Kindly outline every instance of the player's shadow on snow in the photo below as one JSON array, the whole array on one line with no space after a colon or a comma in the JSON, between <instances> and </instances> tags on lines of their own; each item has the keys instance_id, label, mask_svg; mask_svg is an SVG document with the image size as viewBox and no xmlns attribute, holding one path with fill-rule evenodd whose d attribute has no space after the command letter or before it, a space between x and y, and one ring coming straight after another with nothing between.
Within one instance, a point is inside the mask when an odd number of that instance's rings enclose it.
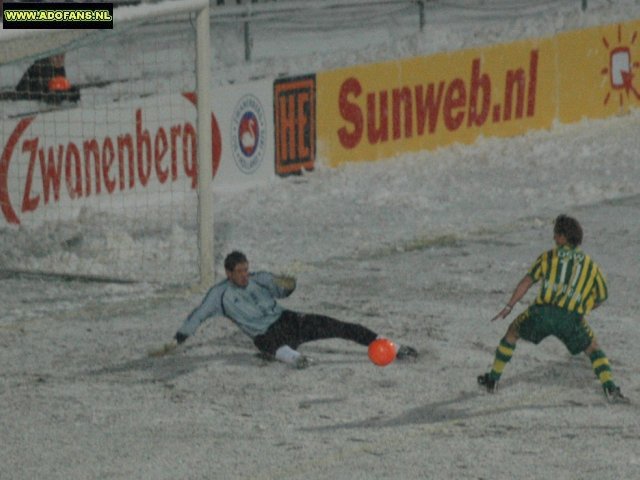
<instances>
[{"instance_id":1,"label":"player's shadow on snow","mask_svg":"<svg viewBox=\"0 0 640 480\"><path fill-rule=\"evenodd\" d=\"M536 368L501 382L500 389L510 389L521 383L528 384L524 387L531 390L531 395L511 398L507 401L500 397L500 391L492 395L479 388L475 391L462 392L456 397L428 404L412 409L392 418L372 417L360 421L316 427L309 427L301 430L310 432L331 431L341 429L353 429L391 427L399 427L411 425L447 423L523 410L546 410L595 406L586 404L581 396L558 403L549 402L540 391L540 386L552 387L561 386L568 391L575 387L583 389L590 380L589 369L576 368L577 358L573 357L564 362L551 361ZM491 396L493 401L490 406L479 404L478 400Z\"/></svg>"},{"instance_id":2,"label":"player's shadow on snow","mask_svg":"<svg viewBox=\"0 0 640 480\"><path fill-rule=\"evenodd\" d=\"M111 365L100 369L87 372L88 376L105 377L115 377L121 382L126 380L136 383L159 382L166 382L194 371L216 358L216 354L197 357L186 357L168 356L161 358L144 357L119 364Z\"/></svg>"},{"instance_id":3,"label":"player's shadow on snow","mask_svg":"<svg viewBox=\"0 0 640 480\"><path fill-rule=\"evenodd\" d=\"M104 377L108 379L115 379L119 382L144 383L160 383L169 382L177 378L214 364L244 365L259 366L265 362L243 352L226 353L218 352L213 354L203 355L182 355L170 354L160 357L146 356L119 364L110 365L96 370L87 371L87 375L94 377Z\"/></svg>"},{"instance_id":4,"label":"player's shadow on snow","mask_svg":"<svg viewBox=\"0 0 640 480\"><path fill-rule=\"evenodd\" d=\"M502 405L497 399L494 407L482 409L471 407L461 408L460 404L480 397L484 393L474 393L466 392L452 399L432 403L410 410L403 414L389 419L383 419L379 417L372 417L361 421L317 427L304 428L300 430L312 432L329 431L341 429L355 429L389 427L400 427L409 425L434 424L468 420L472 418L503 414L511 411L526 410L538 410L564 408L568 405L559 405L529 402L516 405Z\"/></svg>"},{"instance_id":5,"label":"player's shadow on snow","mask_svg":"<svg viewBox=\"0 0 640 480\"><path fill-rule=\"evenodd\" d=\"M433 424L446 422L456 420L463 420L476 415L470 408L460 408L461 403L480 397L483 394L475 393L465 392L452 399L427 404L417 408L412 409L399 416L384 419L378 416L373 417L360 421L316 427L303 428L302 430L311 432L330 431L341 429L355 429L389 427L401 427L406 425L427 424Z\"/></svg>"}]
</instances>

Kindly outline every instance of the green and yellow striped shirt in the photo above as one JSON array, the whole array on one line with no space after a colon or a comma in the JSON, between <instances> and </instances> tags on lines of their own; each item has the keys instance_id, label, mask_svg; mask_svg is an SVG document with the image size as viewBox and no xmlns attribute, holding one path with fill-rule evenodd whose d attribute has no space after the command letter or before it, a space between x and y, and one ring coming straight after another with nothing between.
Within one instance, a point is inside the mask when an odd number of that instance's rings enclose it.
<instances>
[{"instance_id":1,"label":"green and yellow striped shirt","mask_svg":"<svg viewBox=\"0 0 640 480\"><path fill-rule=\"evenodd\" d=\"M540 291L535 301L536 304L548 304L584 315L588 314L594 306L602 303L607 299L608 293L606 281L599 267L591 258L579 248L574 248L567 246L561 246L548 251L540 255L529 270L528 274L535 282L542 280Z\"/></svg>"}]
</instances>

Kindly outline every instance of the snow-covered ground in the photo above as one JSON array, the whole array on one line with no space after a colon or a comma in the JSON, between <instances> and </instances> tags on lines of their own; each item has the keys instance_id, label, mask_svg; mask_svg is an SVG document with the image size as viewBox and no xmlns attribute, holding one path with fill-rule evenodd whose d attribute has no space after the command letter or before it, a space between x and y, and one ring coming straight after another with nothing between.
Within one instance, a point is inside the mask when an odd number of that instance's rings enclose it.
<instances>
[{"instance_id":1,"label":"snow-covered ground","mask_svg":"<svg viewBox=\"0 0 640 480\"><path fill-rule=\"evenodd\" d=\"M122 479L418 479L625 479L640 478L640 364L638 316L640 212L640 113L555 128L507 140L483 139L475 144L332 169L320 165L314 172L244 191L215 194L216 259L220 276L222 256L236 248L248 254L252 268L296 274L299 290L282 304L294 309L322 313L365 325L421 351L418 361L375 368L361 347L335 340L306 344L300 350L317 361L310 369L299 371L258 359L250 341L225 319L210 320L182 348L163 356L150 355L164 345L203 295L201 290L142 283L112 284L5 276L0 282L0 385L1 479ZM585 356L571 357L557 340L549 339L537 347L521 342L495 396L479 391L474 378L488 368L508 321L489 323L538 254L552 245L552 221L559 212L575 215L586 229L584 247L602 267L609 280L610 300L589 318L630 405L607 405ZM370 31L370 45L343 28L312 34L304 57L302 41L289 42L274 59L274 38L255 44L255 61L244 65L232 47L218 55L227 58L224 73L228 79L304 71L554 33L559 30L638 17L638 1L590 2L587 12L580 12L580 2L526 2L546 7L525 16L472 14L452 7L449 1L424 31L395 36L388 23ZM179 234L195 242L195 229L183 224ZM33 262L44 256L43 247L33 240ZM354 48L335 48L340 40ZM533 298L532 290L518 310Z\"/></svg>"}]
</instances>

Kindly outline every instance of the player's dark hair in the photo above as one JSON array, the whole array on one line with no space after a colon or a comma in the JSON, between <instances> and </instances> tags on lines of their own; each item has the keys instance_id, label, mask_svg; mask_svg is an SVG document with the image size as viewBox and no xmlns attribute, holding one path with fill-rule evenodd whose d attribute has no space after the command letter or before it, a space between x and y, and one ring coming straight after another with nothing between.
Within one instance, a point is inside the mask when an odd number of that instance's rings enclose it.
<instances>
[{"instance_id":1,"label":"player's dark hair","mask_svg":"<svg viewBox=\"0 0 640 480\"><path fill-rule=\"evenodd\" d=\"M248 263L247 256L246 258L245 254L239 251L233 251L225 257L224 266L226 271L232 272L238 264L243 263Z\"/></svg>"},{"instance_id":2,"label":"player's dark hair","mask_svg":"<svg viewBox=\"0 0 640 480\"><path fill-rule=\"evenodd\" d=\"M583 231L579 222L575 219L569 216L562 214L556 218L554 226L554 234L558 235L562 235L566 238L568 243L573 246L578 246L582 243L583 235Z\"/></svg>"}]
</instances>

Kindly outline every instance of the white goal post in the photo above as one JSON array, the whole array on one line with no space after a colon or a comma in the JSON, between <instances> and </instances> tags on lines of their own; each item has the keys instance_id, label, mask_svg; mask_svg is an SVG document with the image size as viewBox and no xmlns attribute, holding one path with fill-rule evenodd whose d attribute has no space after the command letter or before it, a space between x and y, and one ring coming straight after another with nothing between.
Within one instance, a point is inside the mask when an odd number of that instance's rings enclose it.
<instances>
[{"instance_id":1,"label":"white goal post","mask_svg":"<svg viewBox=\"0 0 640 480\"><path fill-rule=\"evenodd\" d=\"M211 72L210 24L209 1L205 0L205 5L198 11L196 27L197 35L196 49L197 105L198 116L197 121L198 145L198 222L199 230L198 240L200 283L205 287L214 282L214 268L213 255L214 243L212 177L212 138L209 113L211 102L210 96Z\"/></svg>"},{"instance_id":2,"label":"white goal post","mask_svg":"<svg viewBox=\"0 0 640 480\"><path fill-rule=\"evenodd\" d=\"M215 279L212 178L216 164L215 140L212 136L210 11L209 0L174 1L114 8L114 30L0 30L0 210L0 273L29 273L79 278L209 285ZM15 96L15 87L34 61L64 52L66 77L80 93L79 101L46 101Z\"/></svg>"}]
</instances>

